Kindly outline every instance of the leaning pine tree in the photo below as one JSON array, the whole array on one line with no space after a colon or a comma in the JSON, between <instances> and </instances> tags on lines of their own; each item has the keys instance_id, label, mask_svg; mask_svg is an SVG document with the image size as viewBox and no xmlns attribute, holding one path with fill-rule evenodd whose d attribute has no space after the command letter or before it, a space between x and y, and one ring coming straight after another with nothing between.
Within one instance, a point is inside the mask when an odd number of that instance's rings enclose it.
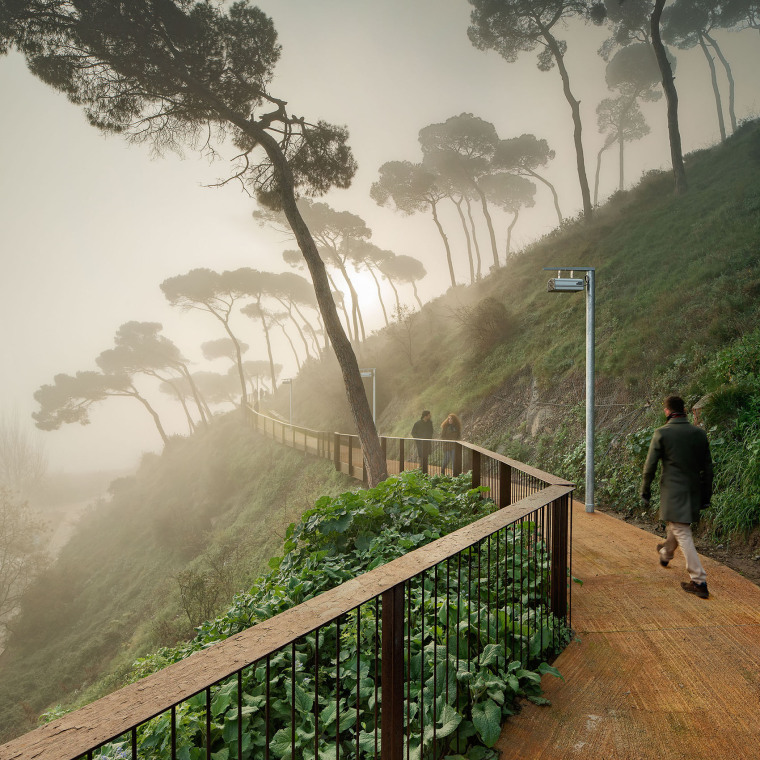
<instances>
[{"instance_id":1,"label":"leaning pine tree","mask_svg":"<svg viewBox=\"0 0 760 760\"><path fill-rule=\"evenodd\" d=\"M314 125L287 112L286 102L269 94L268 89L280 51L273 23L263 12L242 0L224 8L202 0L91 0L30 0L0 3L0 54L14 48L24 54L33 73L83 107L91 123L102 131L122 134L133 142L149 142L159 152L187 145L212 149L230 133L241 154L235 176L257 195L260 204L283 210L309 269L322 317L342 371L348 399L365 454L369 482L374 485L386 476L386 467L354 352L341 326L324 267L312 237L296 205L296 195L320 195L332 187L348 187L356 169L345 129L320 121Z\"/></svg>"}]
</instances>

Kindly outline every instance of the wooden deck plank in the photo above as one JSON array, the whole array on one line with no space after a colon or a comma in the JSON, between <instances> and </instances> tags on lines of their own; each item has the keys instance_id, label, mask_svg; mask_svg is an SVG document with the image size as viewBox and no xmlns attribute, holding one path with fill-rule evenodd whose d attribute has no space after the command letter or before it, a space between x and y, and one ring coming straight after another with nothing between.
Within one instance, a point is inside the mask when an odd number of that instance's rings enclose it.
<instances>
[{"instance_id":1,"label":"wooden deck plank","mask_svg":"<svg viewBox=\"0 0 760 760\"><path fill-rule=\"evenodd\" d=\"M581 757L587 760L727 760L760 758L760 588L726 567L703 556L711 597L705 601L682 592L680 581L688 579L680 551L667 569L659 567L655 536L603 513L586 513L582 504L574 503L573 574L585 582L573 588L572 617L576 638L555 662L565 681L547 675L542 682L552 707L538 707L530 703L504 726L498 745L502 760L567 760Z\"/></svg>"}]
</instances>

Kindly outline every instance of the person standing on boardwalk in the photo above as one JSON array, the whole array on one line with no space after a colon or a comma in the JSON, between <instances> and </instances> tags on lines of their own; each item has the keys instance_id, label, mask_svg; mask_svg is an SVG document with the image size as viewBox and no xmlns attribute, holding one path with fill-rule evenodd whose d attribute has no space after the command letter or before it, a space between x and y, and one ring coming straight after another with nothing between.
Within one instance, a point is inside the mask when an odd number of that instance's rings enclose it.
<instances>
[{"instance_id":1,"label":"person standing on boardwalk","mask_svg":"<svg viewBox=\"0 0 760 760\"><path fill-rule=\"evenodd\" d=\"M440 439L453 441L461 439L461 422L458 416L451 412L446 418L441 425L440 434ZM453 469L454 457L454 443L448 443L444 445L444 454L441 472L445 472L447 466L451 465Z\"/></svg>"},{"instance_id":2,"label":"person standing on boardwalk","mask_svg":"<svg viewBox=\"0 0 760 760\"><path fill-rule=\"evenodd\" d=\"M647 507L651 498L651 486L659 461L663 463L660 481L660 518L666 522L667 533L665 542L657 545L660 564L665 568L672 559L676 548L680 546L686 561L686 568L692 580L681 583L683 590L705 599L709 597L705 571L694 546L691 523L698 522L700 511L709 505L712 493L713 470L709 443L704 430L688 422L683 399L678 396L670 396L663 402L667 423L654 432L644 467L641 496Z\"/></svg>"},{"instance_id":3,"label":"person standing on boardwalk","mask_svg":"<svg viewBox=\"0 0 760 760\"><path fill-rule=\"evenodd\" d=\"M416 440L417 451L421 462L430 455L430 445L429 441L433 436L433 425L431 417L431 411L425 410L421 413L421 418L415 422L410 433Z\"/></svg>"}]
</instances>

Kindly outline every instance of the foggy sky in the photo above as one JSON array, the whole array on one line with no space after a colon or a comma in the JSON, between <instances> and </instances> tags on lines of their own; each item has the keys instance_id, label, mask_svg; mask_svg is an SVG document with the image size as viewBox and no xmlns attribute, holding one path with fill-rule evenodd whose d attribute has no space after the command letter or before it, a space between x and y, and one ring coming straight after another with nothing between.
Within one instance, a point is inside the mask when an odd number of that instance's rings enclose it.
<instances>
[{"instance_id":1,"label":"foggy sky","mask_svg":"<svg viewBox=\"0 0 760 760\"><path fill-rule=\"evenodd\" d=\"M113 345L113 334L126 320L159 321L197 369L227 370L224 362L205 363L199 345L224 334L208 315L181 313L168 305L158 287L164 279L201 266L220 271L244 266L285 272L280 253L295 243L258 226L250 216L256 204L233 184L218 190L204 187L227 175L227 163L212 164L188 150L183 161L174 155L153 159L146 146L129 146L118 136L105 137L88 125L81 110L28 73L19 55L0 58L0 88L5 106L0 113L0 221L3 267L0 327L2 410L16 409L23 421L37 408L31 394L58 374L93 369L95 356ZM449 285L441 241L429 216L404 217L375 205L367 194L381 164L390 160L421 160L417 136L422 127L466 111L492 122L503 139L529 132L547 140L558 156L545 173L556 186L565 218L581 209L569 111L557 71L538 72L534 53L522 54L515 65L473 47L466 36L470 7L466 0L321 0L265 0L257 4L272 17L284 49L270 93L288 101L290 112L347 126L359 168L351 189L329 193L324 200L337 209L360 214L372 229L375 245L420 258L430 274L418 287L423 301L442 292ZM53 470L109 469L134 466L143 450L160 450L160 440L150 419L132 399L110 399L91 409L91 426L70 425L42 435ZM596 154L604 139L596 132L596 104L611 94L604 85L604 63L595 52L609 31L575 24L567 33L567 64L574 94L581 102L588 178L592 188ZM682 140L686 152L716 143L719 133L706 62L700 51L676 52ZM718 34L736 79L738 118L760 114L760 39L755 31ZM648 169L669 167L664 99L642 107L653 133L626 148L626 179L629 187ZM549 192L539 182L535 208L522 211L513 235L513 251L552 229L557 220ZM237 315L232 329L251 346L247 359L266 358L263 340L251 321ZM447 212L442 214L454 251L458 280L465 282L466 264L457 220ZM611 150L603 163L600 199L617 189L617 162ZM382 320L372 286L362 301L372 329ZM289 348L283 347L275 360L285 365L282 378L296 371ZM494 213L502 255L508 217ZM174 410L169 432L185 432L180 415ZM408 305L413 303L411 289L402 288ZM164 396L150 389L151 401ZM536 288L546 279L538 271Z\"/></svg>"}]
</instances>

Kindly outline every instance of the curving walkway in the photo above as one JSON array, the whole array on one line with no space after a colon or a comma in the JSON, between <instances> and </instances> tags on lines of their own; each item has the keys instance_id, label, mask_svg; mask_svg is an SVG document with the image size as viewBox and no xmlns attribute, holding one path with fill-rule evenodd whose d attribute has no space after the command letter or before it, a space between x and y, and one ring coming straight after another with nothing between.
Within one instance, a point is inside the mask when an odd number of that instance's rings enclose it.
<instances>
[{"instance_id":1,"label":"curving walkway","mask_svg":"<svg viewBox=\"0 0 760 760\"><path fill-rule=\"evenodd\" d=\"M688 580L680 550L667 569L660 568L655 548L658 537L600 512L589 514L576 501L573 514L573 573L584 585L572 584L572 624L577 636L555 662L566 681L544 676L543 687L553 706L544 708L529 704L505 725L498 745L502 760L563 760L573 758L589 760L760 760L760 588L716 561L703 557L711 596L707 601L682 592L679 581Z\"/></svg>"}]
</instances>

